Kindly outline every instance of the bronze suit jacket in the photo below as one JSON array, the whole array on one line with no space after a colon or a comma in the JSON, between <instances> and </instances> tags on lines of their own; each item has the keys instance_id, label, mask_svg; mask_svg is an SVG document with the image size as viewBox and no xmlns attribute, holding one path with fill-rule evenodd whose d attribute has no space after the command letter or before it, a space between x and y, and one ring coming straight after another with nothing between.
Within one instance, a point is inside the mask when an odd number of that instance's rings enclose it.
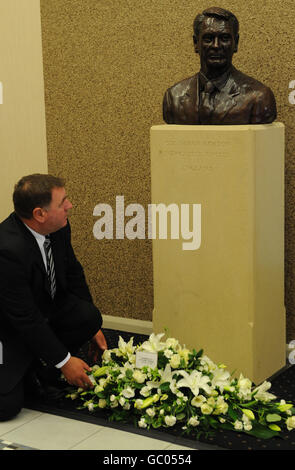
<instances>
[{"instance_id":1,"label":"bronze suit jacket","mask_svg":"<svg viewBox=\"0 0 295 470\"><path fill-rule=\"evenodd\" d=\"M167 90L164 96L163 105L163 117L165 122L169 124L183 124L190 125L207 124L218 125L261 124L270 123L274 121L276 117L276 104L274 96L271 90L260 82L244 74L232 66L229 76L224 86L216 94L214 100L214 110L210 118L210 122L201 122L199 111L199 73L176 84Z\"/></svg>"}]
</instances>

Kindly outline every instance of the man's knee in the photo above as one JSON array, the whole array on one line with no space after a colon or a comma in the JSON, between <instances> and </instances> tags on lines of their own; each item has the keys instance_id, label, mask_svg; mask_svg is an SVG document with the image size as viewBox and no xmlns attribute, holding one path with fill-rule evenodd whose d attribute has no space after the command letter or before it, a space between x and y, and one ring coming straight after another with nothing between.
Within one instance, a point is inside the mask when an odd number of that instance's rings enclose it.
<instances>
[{"instance_id":1,"label":"man's knee","mask_svg":"<svg viewBox=\"0 0 295 470\"><path fill-rule=\"evenodd\" d=\"M89 326L90 330L97 331L101 328L102 324L102 318L100 313L96 306L93 304L89 303L88 307L85 312L86 317L84 321Z\"/></svg>"},{"instance_id":2,"label":"man's knee","mask_svg":"<svg viewBox=\"0 0 295 470\"><path fill-rule=\"evenodd\" d=\"M19 383L11 392L4 394L0 394L0 421L7 421L17 416L21 410L23 406L24 399L23 384Z\"/></svg>"}]
</instances>

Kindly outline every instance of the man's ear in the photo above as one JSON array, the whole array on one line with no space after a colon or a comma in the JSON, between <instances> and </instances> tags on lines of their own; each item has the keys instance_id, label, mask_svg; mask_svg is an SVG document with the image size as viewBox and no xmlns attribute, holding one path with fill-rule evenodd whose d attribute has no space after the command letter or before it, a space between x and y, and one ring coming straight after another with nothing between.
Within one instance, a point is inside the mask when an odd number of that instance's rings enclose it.
<instances>
[{"instance_id":1,"label":"man's ear","mask_svg":"<svg viewBox=\"0 0 295 470\"><path fill-rule=\"evenodd\" d=\"M46 211L43 209L39 207L33 209L32 216L36 221L40 223L44 223L44 222L46 218Z\"/></svg>"},{"instance_id":2,"label":"man's ear","mask_svg":"<svg viewBox=\"0 0 295 470\"><path fill-rule=\"evenodd\" d=\"M198 38L194 35L193 34L194 49L197 54L199 54L199 43Z\"/></svg>"},{"instance_id":3,"label":"man's ear","mask_svg":"<svg viewBox=\"0 0 295 470\"><path fill-rule=\"evenodd\" d=\"M238 34L235 38L235 47L234 52L235 54L238 50L239 36Z\"/></svg>"}]
</instances>

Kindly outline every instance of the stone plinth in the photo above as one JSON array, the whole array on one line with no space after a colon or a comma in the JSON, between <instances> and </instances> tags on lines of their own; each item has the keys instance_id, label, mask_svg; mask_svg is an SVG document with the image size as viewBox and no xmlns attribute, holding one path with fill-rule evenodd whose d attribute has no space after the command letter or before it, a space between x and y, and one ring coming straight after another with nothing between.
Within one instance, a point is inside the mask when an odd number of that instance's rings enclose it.
<instances>
[{"instance_id":1,"label":"stone plinth","mask_svg":"<svg viewBox=\"0 0 295 470\"><path fill-rule=\"evenodd\" d=\"M214 362L224 362L231 371L241 372L257 384L269 377L284 366L286 353L284 293L284 125L279 122L268 125L228 126L194 126L160 125L151 128L151 154L152 204L175 204L179 209L179 240L175 236L175 227L166 240L157 237L153 240L154 300L153 326L156 334L167 328L170 336L174 336L189 348L203 349ZM190 208L190 230L196 234L190 250L188 240L183 239L181 228L181 204L188 204ZM193 228L193 203L201 211L195 221L198 226Z\"/></svg>"}]
</instances>

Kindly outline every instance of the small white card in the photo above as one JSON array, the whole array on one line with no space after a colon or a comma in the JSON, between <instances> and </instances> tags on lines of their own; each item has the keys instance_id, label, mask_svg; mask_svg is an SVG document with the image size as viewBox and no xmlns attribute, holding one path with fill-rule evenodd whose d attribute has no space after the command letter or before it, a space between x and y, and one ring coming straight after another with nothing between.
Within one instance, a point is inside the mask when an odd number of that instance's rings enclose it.
<instances>
[{"instance_id":1,"label":"small white card","mask_svg":"<svg viewBox=\"0 0 295 470\"><path fill-rule=\"evenodd\" d=\"M136 354L136 366L137 368L141 368L146 366L151 368L153 369L157 367L158 360L158 356L157 352L137 351Z\"/></svg>"}]
</instances>

